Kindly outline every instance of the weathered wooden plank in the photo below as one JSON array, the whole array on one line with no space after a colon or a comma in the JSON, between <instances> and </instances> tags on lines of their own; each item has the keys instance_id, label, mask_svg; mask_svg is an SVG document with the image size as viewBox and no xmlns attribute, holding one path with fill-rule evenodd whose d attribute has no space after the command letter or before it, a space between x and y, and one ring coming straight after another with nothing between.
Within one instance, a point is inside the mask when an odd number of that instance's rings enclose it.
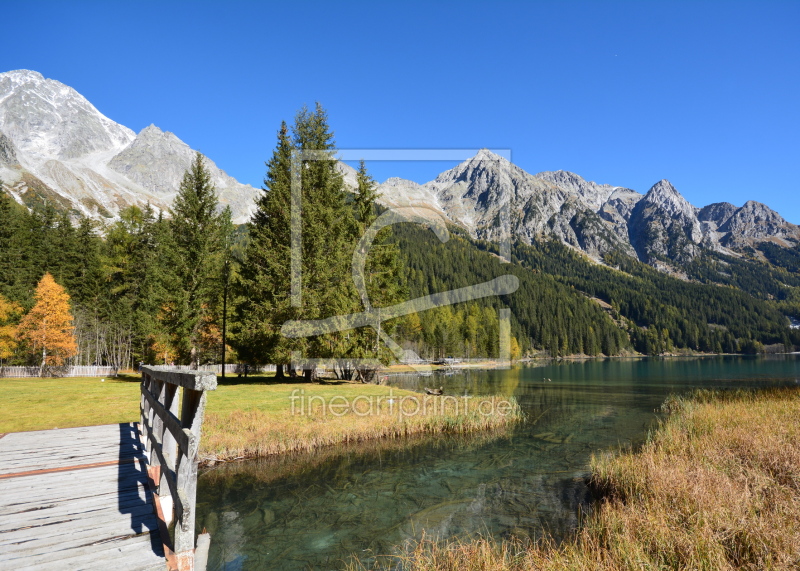
<instances>
[{"instance_id":1,"label":"weathered wooden plank","mask_svg":"<svg viewBox=\"0 0 800 571\"><path fill-rule=\"evenodd\" d=\"M89 436L112 435L117 434L121 427L128 427L133 431L136 427L136 423L119 423L121 424L100 425L33 431L28 431L8 433L0 444L0 448L5 448L12 445L12 443L23 443L35 439L60 440L69 441L75 438L81 438Z\"/></svg>"},{"instance_id":2,"label":"weathered wooden plank","mask_svg":"<svg viewBox=\"0 0 800 571\"><path fill-rule=\"evenodd\" d=\"M11 502L22 501L23 497L14 497L15 492L26 491L34 493L38 490L43 492L65 486L72 489L73 493L77 493L75 483L82 479L91 479L94 491L106 487L113 489L120 489L120 480L129 481L132 487L136 482L141 483L146 482L147 476L141 461L137 462L100 466L78 471L74 473L55 472L4 479L0 480L0 497L8 496Z\"/></svg>"},{"instance_id":3,"label":"weathered wooden plank","mask_svg":"<svg viewBox=\"0 0 800 571\"><path fill-rule=\"evenodd\" d=\"M136 529L129 526L125 527L117 525L90 525L83 527L78 525L66 526L56 526L62 533L50 533L33 539L29 536L5 543L0 548L4 552L0 560L17 557L27 554L36 554L59 550L80 548L89 545L127 537L132 537L141 533L159 532L156 518L153 514L148 516L135 519Z\"/></svg>"},{"instance_id":4,"label":"weathered wooden plank","mask_svg":"<svg viewBox=\"0 0 800 571\"><path fill-rule=\"evenodd\" d=\"M54 524L66 519L78 517L89 518L100 516L109 511L109 506L113 506L113 498L102 496L81 501L52 504L42 508L31 511L4 515L0 516L0 533L13 529L18 529L24 527L37 527ZM116 512L112 512L117 518L116 513L133 513L136 508L147 506L148 513L153 511L153 499L131 495L116 499ZM4 541L0 537L0 544Z\"/></svg>"},{"instance_id":5,"label":"weathered wooden plank","mask_svg":"<svg viewBox=\"0 0 800 571\"><path fill-rule=\"evenodd\" d=\"M19 471L2 474L0 474L0 480L4 480L21 477L26 477L69 471L76 471L108 466L121 466L135 463L140 459L136 457L102 461L90 464L81 464L71 465L63 463L43 469L37 469L35 464L15 464L12 468Z\"/></svg>"},{"instance_id":6,"label":"weathered wooden plank","mask_svg":"<svg viewBox=\"0 0 800 571\"><path fill-rule=\"evenodd\" d=\"M144 445L125 443L102 442L86 444L74 443L69 446L64 446L22 450L0 451L0 461L9 462L34 459L56 460L62 458L80 456L108 456L113 457L121 455L144 455ZM80 445L80 451L75 447Z\"/></svg>"},{"instance_id":7,"label":"weathered wooden plank","mask_svg":"<svg viewBox=\"0 0 800 571\"><path fill-rule=\"evenodd\" d=\"M50 552L28 556L19 557L10 561L16 570L42 569L46 567L64 570L95 569L107 571L117 571L147 568L159 563L164 570L163 550L158 544L158 537L153 537L152 532L140 536L128 537L97 545L87 545L82 547Z\"/></svg>"},{"instance_id":8,"label":"weathered wooden plank","mask_svg":"<svg viewBox=\"0 0 800 571\"><path fill-rule=\"evenodd\" d=\"M31 488L16 487L0 493L0 504L3 508L1 513L7 509L17 510L16 506L34 505L38 502L58 501L111 494L111 495L130 492L138 490L140 494L145 492L145 482L141 479L132 482L126 480L123 486L114 486L114 482L110 480L105 480L92 487L76 487L74 478L72 481L54 482L43 488L29 487ZM30 480L41 476L26 478Z\"/></svg>"},{"instance_id":9,"label":"weathered wooden plank","mask_svg":"<svg viewBox=\"0 0 800 571\"><path fill-rule=\"evenodd\" d=\"M6 506L0 512L0 530L4 526L6 521L14 521L28 514L42 513L48 510L68 509L72 506L89 505L93 503L112 505L116 503L120 506L125 505L129 502L152 502L152 495L143 489L136 490L126 490L119 492L108 492L80 497L55 499L44 497L18 503L12 506Z\"/></svg>"},{"instance_id":10,"label":"weathered wooden plank","mask_svg":"<svg viewBox=\"0 0 800 571\"><path fill-rule=\"evenodd\" d=\"M122 447L127 447L131 449L140 449L142 445L131 436L123 440L117 435L98 435L91 438L79 439L68 441L40 439L32 439L25 448L0 447L0 455L7 457L13 457L21 455L41 455L45 457L51 453L67 453L77 451L84 447L88 447L101 449L118 450Z\"/></svg>"},{"instance_id":11,"label":"weathered wooden plank","mask_svg":"<svg viewBox=\"0 0 800 571\"><path fill-rule=\"evenodd\" d=\"M145 488L122 490L118 492L110 492L77 498L65 498L57 501L51 498L41 498L35 501L22 503L11 509L6 513L0 513L0 530L5 528L7 522L50 517L54 514L69 513L69 510L89 509L93 506L114 506L120 509L127 505L148 503L152 503L152 494Z\"/></svg>"},{"instance_id":12,"label":"weathered wooden plank","mask_svg":"<svg viewBox=\"0 0 800 571\"><path fill-rule=\"evenodd\" d=\"M43 525L33 525L3 532L0 541L0 548L5 552L12 549L14 545L32 546L32 548L41 543L46 545L51 538L58 538L57 544L68 547L89 538L116 537L135 534L147 531L157 531L158 527L152 506L148 504L132 508L124 513L112 513L107 511L95 514L89 519L79 515L67 516L60 520Z\"/></svg>"}]
</instances>

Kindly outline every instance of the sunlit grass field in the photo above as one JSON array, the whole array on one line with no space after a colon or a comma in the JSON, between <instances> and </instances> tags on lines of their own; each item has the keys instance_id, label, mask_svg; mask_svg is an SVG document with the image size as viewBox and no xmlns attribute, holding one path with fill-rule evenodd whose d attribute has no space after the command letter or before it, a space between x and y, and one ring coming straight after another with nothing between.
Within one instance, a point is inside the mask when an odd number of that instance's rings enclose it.
<instances>
[{"instance_id":1,"label":"sunlit grass field","mask_svg":"<svg viewBox=\"0 0 800 571\"><path fill-rule=\"evenodd\" d=\"M201 457L220 459L256 457L291 451L306 451L334 444L426 433L464 433L478 430L502 428L521 419L521 411L513 398L502 409L497 407L504 399L488 397L465 402L460 399L423 396L409 391L377 385L338 382L321 384L276 382L271 376L255 376L247 379L229 378L207 395L208 401L201 443ZM129 422L139 420L139 375L122 375L113 378L0 379L0 433Z\"/></svg>"}]
</instances>

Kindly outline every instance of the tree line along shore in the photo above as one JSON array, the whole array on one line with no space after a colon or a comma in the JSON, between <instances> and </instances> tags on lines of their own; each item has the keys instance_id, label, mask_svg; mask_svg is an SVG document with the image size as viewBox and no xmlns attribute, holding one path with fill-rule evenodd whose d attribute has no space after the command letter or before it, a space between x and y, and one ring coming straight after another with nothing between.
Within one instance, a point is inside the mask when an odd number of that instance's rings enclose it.
<instances>
[{"instance_id":1,"label":"tree line along shore","mask_svg":"<svg viewBox=\"0 0 800 571\"><path fill-rule=\"evenodd\" d=\"M513 242L510 260L502 257L496 245L470 237L462 228L450 227L446 244L418 224L399 224L379 231L365 257L361 292L353 281L353 254L365 232L381 213L376 185L362 160L348 188L335 159L336 145L323 107L301 108L292 125L281 124L254 213L248 224L234 226L229 211L221 207L202 156L197 154L169 211L159 212L147 206L125 208L118 219L100 223L43 201L24 208L4 190L0 191L0 365L39 365L43 375L68 365L110 365L122 370L144 363L200 364L226 362L277 365L279 377L296 353L308 358L364 359L387 364L397 359L371 327L290 339L280 333L286 321L316 320L365 310L365 298L372 307L382 307L512 274L520 282L516 293L441 307L382 322L381 331L424 359L498 357L501 308L510 308L511 352L515 358L547 353L550 357L682 353L758 353L771 346L790 350L800 344L800 329L790 327L787 314L800 319L800 278L795 270L800 253L790 250L762 261L701 257L686 268L686 280L669 276L622 254L609 254L601 265L555 241ZM296 173L300 183L300 258L292 266L291 243L292 179ZM344 365L339 376L373 381L374 370ZM291 274L297 269L302 277L299 306L292 299ZM299 154L310 150L321 155L294 163Z\"/></svg>"}]
</instances>

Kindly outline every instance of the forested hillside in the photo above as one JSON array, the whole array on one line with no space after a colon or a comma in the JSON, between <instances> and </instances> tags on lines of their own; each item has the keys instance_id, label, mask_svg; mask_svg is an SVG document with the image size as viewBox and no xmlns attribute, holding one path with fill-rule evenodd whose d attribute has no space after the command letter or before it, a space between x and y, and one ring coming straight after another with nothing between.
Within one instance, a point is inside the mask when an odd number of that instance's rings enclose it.
<instances>
[{"instance_id":1,"label":"forested hillside","mask_svg":"<svg viewBox=\"0 0 800 571\"><path fill-rule=\"evenodd\" d=\"M517 264L505 263L499 256L479 248L461 232L454 230L450 239L443 245L430 231L406 224L395 227L395 236L407 265L410 296L415 297L485 282L505 274L514 274L519 280L519 289L511 295L481 300L480 305L493 308L510 307L512 319L512 334L519 342L523 351L543 349L553 355L582 354L595 355L601 353L609 355L631 349L625 331L616 324L613 318L596 303L571 287L544 273L531 271ZM435 343L435 337L429 334L420 336L430 345ZM462 355L457 347L451 346L447 352ZM423 326L431 319L421 314Z\"/></svg>"},{"instance_id":2,"label":"forested hillside","mask_svg":"<svg viewBox=\"0 0 800 571\"><path fill-rule=\"evenodd\" d=\"M502 304L512 309L514 335L520 339L524 349L544 349L553 354L615 354L631 346L638 352L656 354L682 349L706 352L754 352L769 344L800 345L800 332L789 328L786 316L791 288L799 276L764 264L734 263L727 287L682 280L664 274L625 255L613 254L606 257L606 265L596 264L555 240L538 242L531 246L518 243L513 248L513 263L503 263L493 245L470 240L461 233L443 245L429 231L406 225L396 230L397 238L409 268L409 284L412 295L420 295L481 282L506 273L512 273L520 278L520 290L502 300L486 300L494 308ZM753 295L734 287L734 283L752 286ZM771 290L786 301L780 303L767 299ZM611 305L605 311L591 297Z\"/></svg>"},{"instance_id":3,"label":"forested hillside","mask_svg":"<svg viewBox=\"0 0 800 571\"><path fill-rule=\"evenodd\" d=\"M103 364L126 368L141 360L150 363L219 361L221 347L220 335L223 259L234 243L228 210L221 212L199 156L186 174L169 220L155 214L151 209L132 206L122 210L120 219L105 226L83 217L74 225L68 215L45 203L29 211L0 190L0 304L9 303L20 310L0 315L0 327L12 328L34 307L36 287L47 273L67 292L77 348L66 356L73 365ZM0 340L4 364L40 364L41 347L9 334Z\"/></svg>"}]
</instances>

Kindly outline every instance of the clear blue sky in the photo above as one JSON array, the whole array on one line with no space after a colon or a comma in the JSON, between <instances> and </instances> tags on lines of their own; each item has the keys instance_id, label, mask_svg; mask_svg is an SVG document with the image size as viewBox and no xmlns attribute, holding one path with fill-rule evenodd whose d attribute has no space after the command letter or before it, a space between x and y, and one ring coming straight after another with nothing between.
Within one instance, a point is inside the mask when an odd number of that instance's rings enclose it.
<instances>
[{"instance_id":1,"label":"clear blue sky","mask_svg":"<svg viewBox=\"0 0 800 571\"><path fill-rule=\"evenodd\" d=\"M281 119L291 121L299 107L319 101L326 107L340 148L508 148L514 162L529 172L566 169L598 182L626 186L644 192L661 178L668 178L695 206L724 200L739 205L752 198L768 204L794 223L800 223L800 2L467 2L439 3L395 2L111 2L51 2L4 1L0 70L31 69L76 88L110 118L138 131L153 122L200 150L238 180L260 186ZM394 175L425 182L455 163L376 163L369 165L379 181Z\"/></svg>"}]
</instances>

